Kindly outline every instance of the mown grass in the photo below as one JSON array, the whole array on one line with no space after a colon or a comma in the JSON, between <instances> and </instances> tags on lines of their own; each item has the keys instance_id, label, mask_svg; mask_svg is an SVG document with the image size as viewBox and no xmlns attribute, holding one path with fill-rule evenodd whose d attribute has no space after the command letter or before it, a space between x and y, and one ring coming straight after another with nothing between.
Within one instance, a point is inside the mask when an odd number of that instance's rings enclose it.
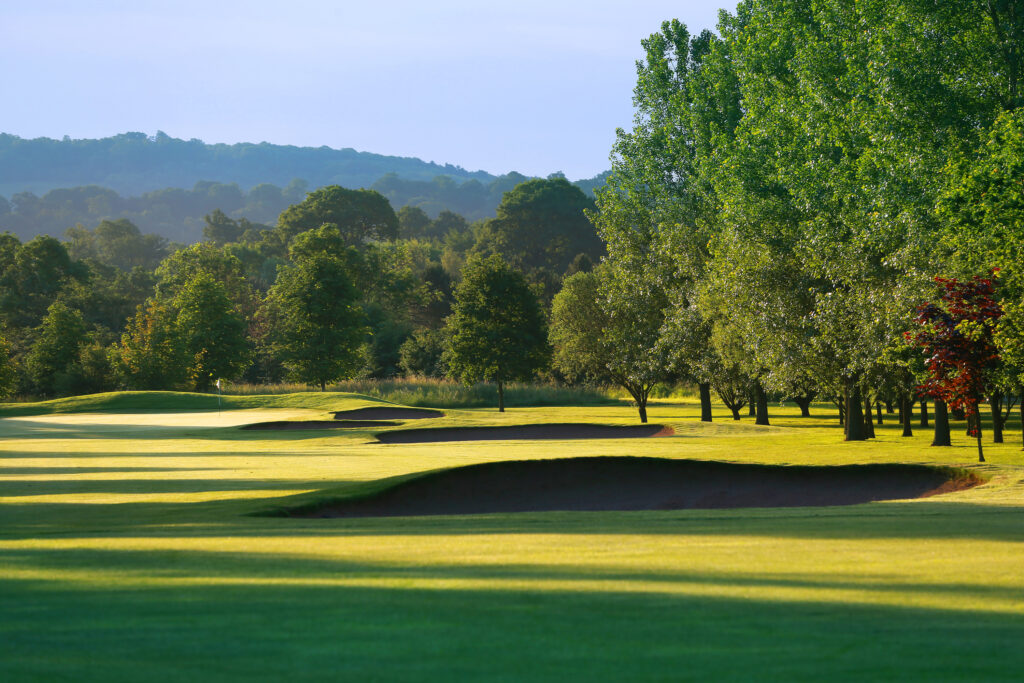
<instances>
[{"instance_id":1,"label":"mown grass","mask_svg":"<svg viewBox=\"0 0 1024 683\"><path fill-rule=\"evenodd\" d=\"M1024 653L1024 461L1016 419L1001 446L986 445L989 464L976 466L974 448L957 423L954 448L932 449L925 430L903 439L891 417L873 442L846 444L832 415L801 419L794 408L773 409L773 427L732 422L719 405L712 424L699 423L695 402L654 402L650 419L675 426L677 437L589 441L384 445L372 442L372 430L275 434L239 431L236 425L284 412L300 417L373 403L370 397L315 393L295 396L231 396L242 402L220 415L196 396L131 395L84 397L0 420L0 679L7 680L561 680L793 679L1019 680ZM500 514L457 517L310 520L250 516L260 510L365 491L387 478L475 462L575 455L649 455L777 464L926 463L963 467L991 480L975 489L929 499L847 507L743 510ZM449 410L438 424L461 425L567 422L634 423L636 411L624 405ZM168 416L155 411L206 411Z\"/></svg>"}]
</instances>

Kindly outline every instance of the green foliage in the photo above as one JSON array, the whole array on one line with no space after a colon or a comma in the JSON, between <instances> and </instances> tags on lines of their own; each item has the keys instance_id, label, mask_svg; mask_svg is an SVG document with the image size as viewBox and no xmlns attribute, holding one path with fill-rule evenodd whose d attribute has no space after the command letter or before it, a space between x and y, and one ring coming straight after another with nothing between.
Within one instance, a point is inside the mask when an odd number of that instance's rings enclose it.
<instances>
[{"instance_id":1,"label":"green foliage","mask_svg":"<svg viewBox=\"0 0 1024 683\"><path fill-rule=\"evenodd\" d=\"M170 251L170 246L165 238L153 234L143 235L133 223L126 219L101 221L94 230L88 230L80 224L68 229L65 234L68 241L67 247L70 258L77 260L92 259L104 265L129 271L137 267L152 271Z\"/></svg>"},{"instance_id":2,"label":"green foliage","mask_svg":"<svg viewBox=\"0 0 1024 683\"><path fill-rule=\"evenodd\" d=\"M399 237L407 239L421 237L425 235L426 229L432 222L430 218L421 208L409 205L404 205L396 214L399 224Z\"/></svg>"},{"instance_id":3,"label":"green foliage","mask_svg":"<svg viewBox=\"0 0 1024 683\"><path fill-rule=\"evenodd\" d=\"M35 340L26 358L26 372L35 390L45 396L72 393L77 389L78 360L86 338L86 325L80 311L71 309L59 300L50 306L44 319L35 334Z\"/></svg>"},{"instance_id":4,"label":"green foliage","mask_svg":"<svg viewBox=\"0 0 1024 683\"><path fill-rule=\"evenodd\" d=\"M586 253L596 260L603 250L596 231L584 211L595 208L593 201L563 177L550 179L537 179L523 182L505 194L497 209L497 216L486 224L477 248L481 251L500 255L514 267L527 272L543 268L560 275L564 272L573 258L580 253Z\"/></svg>"},{"instance_id":5,"label":"green foliage","mask_svg":"<svg viewBox=\"0 0 1024 683\"><path fill-rule=\"evenodd\" d=\"M412 333L401 345L399 352L400 359L399 363L401 368L406 375L421 377L442 377L448 373L443 357L446 342L442 330L436 329L422 328Z\"/></svg>"},{"instance_id":6,"label":"green foliage","mask_svg":"<svg viewBox=\"0 0 1024 683\"><path fill-rule=\"evenodd\" d=\"M465 267L462 280L456 289L454 309L447 322L448 351L446 357L450 375L468 383L484 380L496 382L500 390L503 384L512 381L529 379L547 364L549 357L546 323L537 298L521 273L513 269L495 254L486 258L475 257Z\"/></svg>"},{"instance_id":7,"label":"green foliage","mask_svg":"<svg viewBox=\"0 0 1024 683\"><path fill-rule=\"evenodd\" d=\"M613 350L608 347L605 336L612 322L601 304L599 273L591 271L577 273L565 279L561 290L553 299L549 337L553 351L552 366L571 380L586 379L601 381L607 379Z\"/></svg>"},{"instance_id":8,"label":"green foliage","mask_svg":"<svg viewBox=\"0 0 1024 683\"><path fill-rule=\"evenodd\" d=\"M274 321L274 347L294 379L324 387L329 382L354 375L364 363L361 349L367 332L364 313L358 304L358 294L342 263L336 258L319 256L303 260L283 270L269 295Z\"/></svg>"},{"instance_id":9,"label":"green foliage","mask_svg":"<svg viewBox=\"0 0 1024 683\"><path fill-rule=\"evenodd\" d=\"M82 280L86 277L87 269L71 260L65 247L56 239L46 236L37 237L22 245L10 234L0 235L0 319L10 331L34 327L40 324L49 307L56 299L61 289L73 282Z\"/></svg>"},{"instance_id":10,"label":"green foliage","mask_svg":"<svg viewBox=\"0 0 1024 683\"><path fill-rule=\"evenodd\" d=\"M126 385L133 389L171 389L184 386L187 381L192 360L177 327L176 313L167 302L157 299L150 299L138 309L137 313L128 323L125 331L122 335L118 353L118 365Z\"/></svg>"},{"instance_id":11,"label":"green foliage","mask_svg":"<svg viewBox=\"0 0 1024 683\"><path fill-rule=\"evenodd\" d=\"M189 371L195 391L206 392L217 379L232 380L239 376L250 363L245 321L227 295L226 288L208 273L200 273L186 283L178 292L173 302L173 308L177 311L176 330L186 354L192 358Z\"/></svg>"},{"instance_id":12,"label":"green foliage","mask_svg":"<svg viewBox=\"0 0 1024 683\"><path fill-rule=\"evenodd\" d=\"M357 246L371 240L390 240L397 237L399 225L398 220L387 199L374 190L350 190L334 184L311 192L302 202L291 206L280 215L277 229L287 242L300 233L319 228L326 224L334 225L339 231L346 245Z\"/></svg>"},{"instance_id":13,"label":"green foliage","mask_svg":"<svg viewBox=\"0 0 1024 683\"><path fill-rule=\"evenodd\" d=\"M18 378L17 372L11 352L10 346L4 337L0 334L0 398L7 398L12 395L17 385Z\"/></svg>"}]
</instances>

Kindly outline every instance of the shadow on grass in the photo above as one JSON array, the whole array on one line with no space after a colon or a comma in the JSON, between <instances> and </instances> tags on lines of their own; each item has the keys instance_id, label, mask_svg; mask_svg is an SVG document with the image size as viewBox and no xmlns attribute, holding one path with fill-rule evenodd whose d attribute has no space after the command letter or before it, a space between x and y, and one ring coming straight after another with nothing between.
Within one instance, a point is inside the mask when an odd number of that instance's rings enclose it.
<instances>
[{"instance_id":1,"label":"shadow on grass","mask_svg":"<svg viewBox=\"0 0 1024 683\"><path fill-rule=\"evenodd\" d=\"M322 429L289 429L273 430L245 429L250 424L259 424L255 417L253 423L235 426L192 426L129 424L103 425L83 425L52 423L6 417L0 425L0 440L35 439L159 440L172 439L185 439L231 441L295 441L336 437L368 441L373 439L378 430L372 426L358 427L333 426Z\"/></svg>"},{"instance_id":2,"label":"shadow on grass","mask_svg":"<svg viewBox=\"0 0 1024 683\"><path fill-rule=\"evenodd\" d=\"M84 569L98 572L91 583L9 579L0 586L5 615L0 620L0 669L8 680L72 678L76 680L209 679L251 680L398 679L546 680L759 679L802 680L1017 680L1024 661L1024 617L1018 614L902 606L876 606L823 599L773 598L771 589L869 589L904 593L910 601L921 593L998 599L1019 605L1021 591L944 583L885 586L883 581L820 581L811 576L764 577L680 572L582 572L572 567L447 565L426 568L288 557L254 553L21 551L7 555L8 566L23 569ZM397 579L396 587L316 585L317 580ZM154 583L118 588L119 576L149 576ZM743 598L686 593L720 589L745 591ZM408 580L456 581L431 588L410 586ZM466 589L458 580L483 579L481 589ZM615 584L636 580L655 583L645 589ZM604 587L572 586L572 581L605 581ZM567 582L555 587L530 586L531 580ZM161 581L192 578L198 582L175 586ZM310 585L281 584L276 579L310 581ZM486 585L504 579L516 580L517 586Z\"/></svg>"},{"instance_id":3,"label":"shadow on grass","mask_svg":"<svg viewBox=\"0 0 1024 683\"><path fill-rule=\"evenodd\" d=\"M132 502L105 504L46 503L42 504L6 502L0 538L11 540L50 536L72 538L80 535L117 537L127 534L140 537L327 537L513 535L518 534L613 535L754 536L801 539L934 539L1024 542L1024 509L1008 506L936 501L871 503L862 505L806 508L750 508L726 510L528 512L446 516L310 519L306 518L250 517L251 513L266 510L276 499L256 497L214 501L172 503ZM306 488L306 482L264 482L247 480L247 488Z\"/></svg>"},{"instance_id":4,"label":"shadow on grass","mask_svg":"<svg viewBox=\"0 0 1024 683\"><path fill-rule=\"evenodd\" d=\"M99 467L95 466L73 467L0 467L0 483L4 482L2 477L9 476L55 475L98 474L176 472L180 471L197 472L204 472L225 470L230 468L202 466L203 467Z\"/></svg>"},{"instance_id":5,"label":"shadow on grass","mask_svg":"<svg viewBox=\"0 0 1024 683\"><path fill-rule=\"evenodd\" d=\"M195 478L191 479L81 479L0 481L0 497L14 499L25 496L86 494L145 494L190 493L278 489L290 491L303 488L291 480L216 479Z\"/></svg>"}]
</instances>

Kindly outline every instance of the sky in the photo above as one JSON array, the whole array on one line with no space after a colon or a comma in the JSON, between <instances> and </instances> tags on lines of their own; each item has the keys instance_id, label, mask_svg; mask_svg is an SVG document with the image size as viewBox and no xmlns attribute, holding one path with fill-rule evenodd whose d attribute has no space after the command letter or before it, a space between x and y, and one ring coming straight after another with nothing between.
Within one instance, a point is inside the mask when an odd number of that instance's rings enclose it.
<instances>
[{"instance_id":1,"label":"sky","mask_svg":"<svg viewBox=\"0 0 1024 683\"><path fill-rule=\"evenodd\" d=\"M658 30L662 21L676 17L695 32L716 26L719 8L735 9L734 2L525 0L499 2L458 0L329 2L309 0L268 1L4 0L0 13L0 61L4 75L0 131L24 137L95 138L136 131L215 143L256 142L340 148L419 158L499 174L512 171L541 176L560 171L575 180L605 171L617 127L631 127L635 63L642 55L641 39Z\"/></svg>"}]
</instances>

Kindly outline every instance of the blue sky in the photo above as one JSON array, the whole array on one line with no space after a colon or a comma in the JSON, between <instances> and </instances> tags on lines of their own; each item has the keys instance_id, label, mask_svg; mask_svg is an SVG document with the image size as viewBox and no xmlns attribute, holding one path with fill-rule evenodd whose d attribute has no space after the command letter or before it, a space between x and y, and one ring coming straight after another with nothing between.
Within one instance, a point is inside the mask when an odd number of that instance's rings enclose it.
<instances>
[{"instance_id":1,"label":"blue sky","mask_svg":"<svg viewBox=\"0 0 1024 683\"><path fill-rule=\"evenodd\" d=\"M734 8L735 4L689 0L637 2L526 0L500 3L436 0L426 2L198 1L155 2L112 0L70 1L38 0L6 3L0 13L0 57L5 95L0 131L27 137L102 137L131 130L218 142L256 142L335 147L420 158L498 173L514 170L538 176L561 170L571 178L589 177L605 169L616 126L628 127L632 119L631 95L641 39L657 30L663 20L677 17L695 32L715 25L719 7Z\"/></svg>"}]
</instances>

